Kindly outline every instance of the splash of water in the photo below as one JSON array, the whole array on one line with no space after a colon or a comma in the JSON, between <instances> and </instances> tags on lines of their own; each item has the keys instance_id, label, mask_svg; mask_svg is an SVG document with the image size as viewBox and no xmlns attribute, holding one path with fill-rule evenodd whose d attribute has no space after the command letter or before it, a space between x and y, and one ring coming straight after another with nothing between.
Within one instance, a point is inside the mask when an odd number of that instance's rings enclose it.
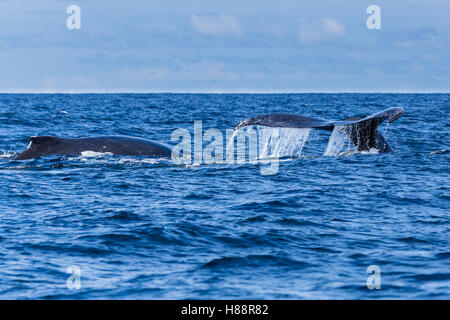
<instances>
[{"instance_id":1,"label":"splash of water","mask_svg":"<svg viewBox=\"0 0 450 320\"><path fill-rule=\"evenodd\" d=\"M81 156L84 157L89 158L98 157L109 156L113 155L112 153L108 152L98 152L87 150L82 152L81 151Z\"/></svg>"},{"instance_id":2,"label":"splash of water","mask_svg":"<svg viewBox=\"0 0 450 320\"><path fill-rule=\"evenodd\" d=\"M258 129L258 134L260 141L260 147L259 152L260 158L275 157L279 158L286 157L297 157L301 156L303 148L309 136L311 128L276 128L262 127Z\"/></svg>"},{"instance_id":3,"label":"splash of water","mask_svg":"<svg viewBox=\"0 0 450 320\"><path fill-rule=\"evenodd\" d=\"M14 156L14 153L12 152L1 152L0 155L0 159L8 159Z\"/></svg>"},{"instance_id":4,"label":"splash of water","mask_svg":"<svg viewBox=\"0 0 450 320\"><path fill-rule=\"evenodd\" d=\"M311 128L281 128L273 127L255 126L255 129L247 127L236 130L231 136L227 142L226 155L228 163L234 156L235 146L234 142L237 141L236 148L238 163L245 161L245 155L250 163L258 160L270 158L297 157L301 156L303 148L309 136ZM239 135L246 135L247 141Z\"/></svg>"},{"instance_id":5,"label":"splash of water","mask_svg":"<svg viewBox=\"0 0 450 320\"><path fill-rule=\"evenodd\" d=\"M352 145L349 137L346 133L344 127L345 126L335 126L331 135L325 152L324 151L324 156L336 156L340 154L342 149L347 145L347 151L351 151L351 145Z\"/></svg>"}]
</instances>

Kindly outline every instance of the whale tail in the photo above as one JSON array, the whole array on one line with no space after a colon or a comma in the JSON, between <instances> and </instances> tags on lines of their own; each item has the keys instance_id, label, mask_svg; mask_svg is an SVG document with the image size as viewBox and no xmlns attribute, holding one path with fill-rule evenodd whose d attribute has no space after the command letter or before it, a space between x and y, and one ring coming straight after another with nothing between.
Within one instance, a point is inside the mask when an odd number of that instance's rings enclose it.
<instances>
[{"instance_id":1,"label":"whale tail","mask_svg":"<svg viewBox=\"0 0 450 320\"><path fill-rule=\"evenodd\" d=\"M391 148L381 133L379 132L378 127L382 122L387 121L388 123L392 123L400 117L403 112L403 108L390 108L363 118L349 118L338 122L334 122L334 126L343 126L345 131L352 141L358 151L368 151L373 148L378 150L378 152L383 153L392 152Z\"/></svg>"},{"instance_id":2,"label":"whale tail","mask_svg":"<svg viewBox=\"0 0 450 320\"><path fill-rule=\"evenodd\" d=\"M351 139L358 151L368 151L373 148L378 149L381 153L393 151L377 128L385 120L390 124L399 118L403 112L403 108L397 107L384 110L363 118L354 117L339 121L329 121L291 114L270 114L258 116L241 121L235 128L236 129L246 126L257 125L271 127L300 128L311 128L325 130L332 130L337 126L342 126L344 131Z\"/></svg>"}]
</instances>

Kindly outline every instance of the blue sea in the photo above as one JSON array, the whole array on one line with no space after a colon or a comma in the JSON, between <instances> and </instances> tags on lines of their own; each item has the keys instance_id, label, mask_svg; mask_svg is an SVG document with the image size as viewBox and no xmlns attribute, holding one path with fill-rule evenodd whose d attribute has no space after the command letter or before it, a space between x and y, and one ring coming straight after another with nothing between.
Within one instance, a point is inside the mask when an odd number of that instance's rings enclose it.
<instances>
[{"instance_id":1,"label":"blue sea","mask_svg":"<svg viewBox=\"0 0 450 320\"><path fill-rule=\"evenodd\" d=\"M0 298L5 299L450 299L450 156L449 131L450 94L1 94L0 102ZM314 152L307 152L308 140L304 146L305 155L280 159L278 173L262 176L260 163L186 165L173 163L170 159L107 155L53 156L14 162L13 157L27 148L31 135L51 135L74 138L101 135L126 135L146 138L173 145L171 134L177 127L193 133L194 121L202 121L203 131L213 128L226 132L244 119L261 114L284 112L331 120L370 114L390 107L402 107L405 111L398 121L379 127L394 151L388 154L352 153L324 156L327 139L315 146ZM367 279L375 274L380 288L368 289Z\"/></svg>"}]
</instances>

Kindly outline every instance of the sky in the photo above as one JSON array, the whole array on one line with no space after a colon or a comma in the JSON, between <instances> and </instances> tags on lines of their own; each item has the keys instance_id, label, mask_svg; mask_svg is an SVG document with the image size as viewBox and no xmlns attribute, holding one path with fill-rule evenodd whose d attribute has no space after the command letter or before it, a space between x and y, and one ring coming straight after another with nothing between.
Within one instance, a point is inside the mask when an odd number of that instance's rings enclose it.
<instances>
[{"instance_id":1,"label":"sky","mask_svg":"<svg viewBox=\"0 0 450 320\"><path fill-rule=\"evenodd\" d=\"M450 92L450 0L444 0L229 0L225 1L203 0L41 0L37 1L15 0L0 0L0 92L257 92ZM370 15L366 11L369 5L379 5L381 16L381 29L368 30L366 21ZM81 11L81 29L67 29L66 22L70 15L65 10L71 5L78 5Z\"/></svg>"}]
</instances>

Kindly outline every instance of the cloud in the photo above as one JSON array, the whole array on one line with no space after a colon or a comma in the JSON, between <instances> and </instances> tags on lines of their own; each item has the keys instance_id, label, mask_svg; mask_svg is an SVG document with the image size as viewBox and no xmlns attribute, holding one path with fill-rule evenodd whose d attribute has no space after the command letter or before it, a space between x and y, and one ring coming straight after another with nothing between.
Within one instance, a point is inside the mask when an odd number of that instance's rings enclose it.
<instances>
[{"instance_id":1,"label":"cloud","mask_svg":"<svg viewBox=\"0 0 450 320\"><path fill-rule=\"evenodd\" d=\"M185 77L188 79L190 78L194 80L232 80L236 79L236 75L231 72L224 71L224 63L204 61L188 64L182 64L181 67L180 75Z\"/></svg>"},{"instance_id":2,"label":"cloud","mask_svg":"<svg viewBox=\"0 0 450 320\"><path fill-rule=\"evenodd\" d=\"M178 1L175 9L172 1L139 1L139 5L113 0L108 8L100 1L79 1L82 11L82 29L77 31L67 30L65 23L68 16L60 0L44 0L37 2L22 0L1 0L0 20L3 26L0 30L1 91L102 91L207 91L215 89L229 92L246 88L251 91L324 90L366 90L415 88L422 89L433 87L438 91L449 89L450 73L443 67L450 64L450 26L448 16L450 0L428 1L408 0L409 4L400 4L394 1L386 2L384 10L396 19L382 19L382 30L369 30L366 26L365 6L360 6L360 0L339 1L327 0L327 8L307 1L287 0L278 2L251 0L246 5L236 6L234 2L194 1ZM366 68L379 71L372 76L365 72Z\"/></svg>"},{"instance_id":3,"label":"cloud","mask_svg":"<svg viewBox=\"0 0 450 320\"><path fill-rule=\"evenodd\" d=\"M205 81L228 80L233 80L238 77L232 72L224 71L225 63L205 61L189 63L184 63L178 62L176 67L169 68L167 67L150 67L139 70L134 70L126 69L123 71L123 75L130 80L140 81L171 80Z\"/></svg>"},{"instance_id":4,"label":"cloud","mask_svg":"<svg viewBox=\"0 0 450 320\"><path fill-rule=\"evenodd\" d=\"M221 36L225 35L230 36L240 36L242 33L241 26L236 18L228 14L222 14L219 16L203 16L191 15L190 20L191 24L195 31L202 35L215 36Z\"/></svg>"},{"instance_id":5,"label":"cloud","mask_svg":"<svg viewBox=\"0 0 450 320\"><path fill-rule=\"evenodd\" d=\"M345 30L343 26L339 22L334 19L325 17L321 19L323 29L328 33L334 35L343 35Z\"/></svg>"},{"instance_id":6,"label":"cloud","mask_svg":"<svg viewBox=\"0 0 450 320\"><path fill-rule=\"evenodd\" d=\"M312 43L317 43L328 40L333 38L342 36L345 32L344 26L334 19L328 17L324 17L318 21L312 22L307 21L300 19L299 22L299 27L298 36L300 41L305 44Z\"/></svg>"},{"instance_id":7,"label":"cloud","mask_svg":"<svg viewBox=\"0 0 450 320\"><path fill-rule=\"evenodd\" d=\"M398 40L395 44L402 48L411 49L420 48L430 48L441 49L448 46L450 37L448 34L448 30L444 31L438 30L431 26L426 27L422 27L414 29L405 30L396 33L396 37Z\"/></svg>"}]
</instances>

